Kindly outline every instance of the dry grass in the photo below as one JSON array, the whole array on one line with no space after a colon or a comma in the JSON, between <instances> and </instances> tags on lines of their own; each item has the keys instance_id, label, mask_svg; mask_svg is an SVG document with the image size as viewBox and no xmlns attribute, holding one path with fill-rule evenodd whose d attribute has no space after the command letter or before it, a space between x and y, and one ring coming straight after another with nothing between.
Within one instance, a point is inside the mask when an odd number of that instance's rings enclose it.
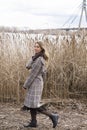
<instances>
[{"instance_id":1,"label":"dry grass","mask_svg":"<svg viewBox=\"0 0 87 130\"><path fill-rule=\"evenodd\" d=\"M87 34L86 30L81 32L77 32L68 34L61 34L65 36L60 40L59 38L59 34L55 37L57 38L52 38L52 41L48 36L44 35L39 37L38 34L35 38L31 38L29 34L25 33L26 34L18 33L0 33L0 100L3 101L15 101L19 102L24 98L24 94L21 88L28 74L27 70L25 69L25 65L30 57L31 57L33 53L33 49L34 41L37 40L42 40L44 43L50 55L49 60L48 67L47 80L45 83L44 91L43 96L45 98L55 98L59 97L61 98L76 97L87 98Z\"/></svg>"}]
</instances>

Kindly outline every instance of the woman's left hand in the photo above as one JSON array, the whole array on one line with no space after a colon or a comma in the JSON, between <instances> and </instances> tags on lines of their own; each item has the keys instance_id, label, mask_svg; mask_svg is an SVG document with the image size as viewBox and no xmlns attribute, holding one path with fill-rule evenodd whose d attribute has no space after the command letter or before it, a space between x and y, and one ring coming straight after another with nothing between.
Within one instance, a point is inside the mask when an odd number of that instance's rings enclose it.
<instances>
[{"instance_id":1,"label":"woman's left hand","mask_svg":"<svg viewBox=\"0 0 87 130\"><path fill-rule=\"evenodd\" d=\"M27 89L25 87L21 87L25 90Z\"/></svg>"}]
</instances>

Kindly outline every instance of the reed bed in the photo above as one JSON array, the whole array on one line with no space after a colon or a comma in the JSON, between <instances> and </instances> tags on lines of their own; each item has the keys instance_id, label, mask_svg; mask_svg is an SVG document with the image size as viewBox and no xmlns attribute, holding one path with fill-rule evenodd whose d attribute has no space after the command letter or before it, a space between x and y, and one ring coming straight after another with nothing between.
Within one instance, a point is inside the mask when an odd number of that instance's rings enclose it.
<instances>
[{"instance_id":1,"label":"reed bed","mask_svg":"<svg viewBox=\"0 0 87 130\"><path fill-rule=\"evenodd\" d=\"M64 33L56 35L55 34L55 38L51 37L48 37L48 35L42 35L42 36L37 34L35 37L31 37L30 34L26 33L11 33L1 32L0 35L0 101L4 101L21 102L24 98L25 94L23 90L22 91L22 86L29 72L26 70L25 66L29 59L33 54L33 50L34 42L37 40L41 40L43 41L46 48L49 53L49 61L47 67L47 77L46 81L44 85L43 98L87 98L87 31L82 31L80 32ZM60 40L60 36L62 36L61 38Z\"/></svg>"}]
</instances>

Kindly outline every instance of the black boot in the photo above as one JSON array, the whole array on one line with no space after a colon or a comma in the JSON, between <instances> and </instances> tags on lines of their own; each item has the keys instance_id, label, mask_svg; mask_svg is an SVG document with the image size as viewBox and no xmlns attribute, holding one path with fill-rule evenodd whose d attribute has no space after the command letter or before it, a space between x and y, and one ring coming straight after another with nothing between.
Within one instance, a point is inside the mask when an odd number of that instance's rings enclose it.
<instances>
[{"instance_id":1,"label":"black boot","mask_svg":"<svg viewBox=\"0 0 87 130\"><path fill-rule=\"evenodd\" d=\"M31 122L26 125L23 126L26 127L37 127L37 122L36 117L37 113L37 109L33 108L30 108L31 120Z\"/></svg>"},{"instance_id":2,"label":"black boot","mask_svg":"<svg viewBox=\"0 0 87 130\"><path fill-rule=\"evenodd\" d=\"M28 127L37 127L37 120L31 120L31 122L23 126L27 128Z\"/></svg>"},{"instance_id":3,"label":"black boot","mask_svg":"<svg viewBox=\"0 0 87 130\"><path fill-rule=\"evenodd\" d=\"M58 117L59 119L58 114L54 114L47 111L45 108L41 107L37 109L37 111L48 116L51 120L53 124L53 128L55 128L57 126L58 122Z\"/></svg>"},{"instance_id":4,"label":"black boot","mask_svg":"<svg viewBox=\"0 0 87 130\"><path fill-rule=\"evenodd\" d=\"M53 112L50 116L50 120L51 119L53 124L53 128L55 128L57 126L58 122L58 118L59 118L58 114L53 114Z\"/></svg>"}]
</instances>

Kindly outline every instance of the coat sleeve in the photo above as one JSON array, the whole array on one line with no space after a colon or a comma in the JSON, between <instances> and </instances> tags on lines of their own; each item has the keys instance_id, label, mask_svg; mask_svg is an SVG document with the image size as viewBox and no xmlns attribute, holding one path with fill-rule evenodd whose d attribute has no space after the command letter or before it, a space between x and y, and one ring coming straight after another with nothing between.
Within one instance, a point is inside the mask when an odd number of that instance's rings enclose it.
<instances>
[{"instance_id":1,"label":"coat sleeve","mask_svg":"<svg viewBox=\"0 0 87 130\"><path fill-rule=\"evenodd\" d=\"M25 82L23 86L25 89L30 87L30 86L34 80L37 76L41 69L42 65L41 58L39 57L35 62L33 66L29 75L29 76Z\"/></svg>"}]
</instances>

